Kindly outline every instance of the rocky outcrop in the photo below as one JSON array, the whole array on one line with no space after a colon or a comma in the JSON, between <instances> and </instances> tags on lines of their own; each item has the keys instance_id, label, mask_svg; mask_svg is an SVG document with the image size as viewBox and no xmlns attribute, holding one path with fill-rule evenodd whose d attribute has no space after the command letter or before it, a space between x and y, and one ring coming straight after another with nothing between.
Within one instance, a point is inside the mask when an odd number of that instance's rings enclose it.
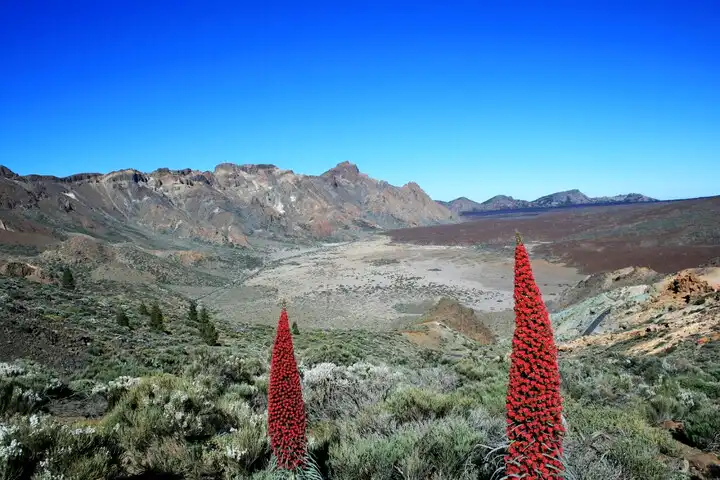
<instances>
[{"instance_id":1,"label":"rocky outcrop","mask_svg":"<svg viewBox=\"0 0 720 480\"><path fill-rule=\"evenodd\" d=\"M267 164L250 165L218 164L213 171L159 169L149 173L128 169L104 174L81 174L63 178L36 175L18 176L3 166L0 172L0 220L15 225L21 224L20 219L50 228L57 234L81 232L112 241L135 241L147 232L168 234L176 238L193 238L218 243L247 246L249 237L316 239L350 239L365 231L442 223L455 219L452 212L436 203L414 182L398 187L370 178L349 162L343 162L319 176L302 175Z\"/></svg>"},{"instance_id":2,"label":"rocky outcrop","mask_svg":"<svg viewBox=\"0 0 720 480\"><path fill-rule=\"evenodd\" d=\"M24 262L16 261L10 261L0 265L0 275L20 278L24 278L41 283L51 283L52 279L44 270L39 267Z\"/></svg>"},{"instance_id":3,"label":"rocky outcrop","mask_svg":"<svg viewBox=\"0 0 720 480\"><path fill-rule=\"evenodd\" d=\"M497 339L490 329L477 317L474 310L461 304L457 300L450 298L442 298L420 318L419 324L434 323L438 323L446 326L484 345L496 343Z\"/></svg>"},{"instance_id":4,"label":"rocky outcrop","mask_svg":"<svg viewBox=\"0 0 720 480\"><path fill-rule=\"evenodd\" d=\"M720 296L715 279L720 278L720 268L687 269L651 284L626 286L603 292L551 315L556 338L567 343L563 348L571 350L580 346L594 344L611 344L630 340L640 342L632 347L634 352L654 354L669 349L674 345L685 340L696 338L699 344L720 339L718 333L720 326Z\"/></svg>"}]
</instances>

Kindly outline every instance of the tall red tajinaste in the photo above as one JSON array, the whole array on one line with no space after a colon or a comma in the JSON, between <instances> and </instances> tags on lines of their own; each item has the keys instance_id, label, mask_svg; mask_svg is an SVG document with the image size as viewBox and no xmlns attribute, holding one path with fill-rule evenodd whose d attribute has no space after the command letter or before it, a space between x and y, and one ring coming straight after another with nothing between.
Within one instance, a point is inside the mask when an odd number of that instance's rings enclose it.
<instances>
[{"instance_id":1,"label":"tall red tajinaste","mask_svg":"<svg viewBox=\"0 0 720 480\"><path fill-rule=\"evenodd\" d=\"M557 349L549 316L534 278L528 254L519 234L517 234L514 281L515 321L506 405L507 413L507 435L510 441L509 451L505 458L506 474L509 478L544 479L563 479L562 450L562 438L565 432L562 422L562 399L560 393L560 378L557 359Z\"/></svg>"},{"instance_id":2,"label":"tall red tajinaste","mask_svg":"<svg viewBox=\"0 0 720 480\"><path fill-rule=\"evenodd\" d=\"M272 450L277 460L277 466L282 469L291 470L304 467L307 444L306 429L306 415L301 386L286 309L283 307L278 324L272 355L268 393L268 428Z\"/></svg>"}]
</instances>

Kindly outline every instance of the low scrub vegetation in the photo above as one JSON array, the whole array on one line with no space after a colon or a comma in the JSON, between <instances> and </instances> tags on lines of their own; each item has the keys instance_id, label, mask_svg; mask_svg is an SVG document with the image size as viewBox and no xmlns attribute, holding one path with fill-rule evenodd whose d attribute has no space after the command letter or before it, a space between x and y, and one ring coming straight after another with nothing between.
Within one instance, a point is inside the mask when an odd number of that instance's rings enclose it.
<instances>
[{"instance_id":1,"label":"low scrub vegetation","mask_svg":"<svg viewBox=\"0 0 720 480\"><path fill-rule=\"evenodd\" d=\"M186 366L178 371L139 377L120 377L106 382L90 381L67 384L35 365L21 362L0 364L0 478L116 478L148 472L176 474L185 478L267 478L272 466L267 426L268 355L251 355L205 346L192 353ZM473 356L450 365L429 361L409 366L359 361L345 366L326 361L299 364L308 421L308 449L325 478L358 479L490 479L502 467L506 443L504 408L508 363L496 360L508 347L498 346L481 348ZM661 411L644 400L649 393L673 400L672 391L646 392L660 386L649 369L634 372L635 366L618 357L613 365L587 358L560 359L568 430L563 459L570 479L654 479L683 478L669 459L678 457L676 441L657 424ZM717 398L702 397L702 391L688 385L685 390L705 400L682 418L690 436L709 446L713 441L711 409L717 409ZM105 415L68 424L67 419L50 414L53 403L72 396L103 399L107 406ZM670 358L665 368L672 368L678 358ZM588 373L600 375L598 384ZM331 336L325 346L339 341Z\"/></svg>"},{"instance_id":2,"label":"low scrub vegetation","mask_svg":"<svg viewBox=\"0 0 720 480\"><path fill-rule=\"evenodd\" d=\"M72 324L74 339L85 339L84 357L76 363L6 359L0 366L0 480L113 479L160 476L191 479L277 479L282 470L276 450L284 441L271 441L290 408L272 390L292 376L280 375L273 386L270 367L276 329L256 324L228 325L204 308L178 300L175 304L162 295L102 294L13 280L1 284L8 308L0 313L1 326L20 316L51 316L58 332ZM310 478L373 480L495 480L503 477L514 454L507 428L508 387L513 361L534 352L512 353L508 340L492 345L469 344L467 353L458 357L420 348L396 333L353 330L291 329L285 316L281 344L286 359L295 358L301 397L292 399L293 406L302 403L305 416L288 442L301 447L286 464L309 466ZM569 353L544 366L559 377L543 387L562 395L563 448L553 447L564 478L583 480L632 479L690 479L682 467L681 441L706 452L718 448L720 425L720 373L717 341L698 346L685 344L658 357L629 357L616 350ZM672 433L661 425L669 420L683 425L681 430ZM521 423L528 413L518 409L515 421ZM509 384L522 392L522 381Z\"/></svg>"}]
</instances>

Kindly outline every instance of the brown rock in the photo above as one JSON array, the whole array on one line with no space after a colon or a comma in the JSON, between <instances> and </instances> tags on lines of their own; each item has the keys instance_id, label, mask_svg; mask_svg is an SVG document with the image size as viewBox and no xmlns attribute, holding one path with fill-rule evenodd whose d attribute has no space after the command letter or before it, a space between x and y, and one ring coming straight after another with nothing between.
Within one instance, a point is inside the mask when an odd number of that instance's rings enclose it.
<instances>
[{"instance_id":1,"label":"brown rock","mask_svg":"<svg viewBox=\"0 0 720 480\"><path fill-rule=\"evenodd\" d=\"M720 459L717 455L710 453L699 453L689 457L688 460L692 468L701 474L703 478L709 479L720 478Z\"/></svg>"},{"instance_id":2,"label":"brown rock","mask_svg":"<svg viewBox=\"0 0 720 480\"><path fill-rule=\"evenodd\" d=\"M447 326L482 344L491 344L496 342L496 337L483 322L478 319L473 309L464 306L455 299L446 298L442 298L439 302L423 315L420 320L421 323L436 322Z\"/></svg>"},{"instance_id":3,"label":"brown rock","mask_svg":"<svg viewBox=\"0 0 720 480\"><path fill-rule=\"evenodd\" d=\"M0 274L8 276L23 278L27 278L27 279L42 283L50 283L51 281L50 277L40 268L24 262L13 261L0 265Z\"/></svg>"}]
</instances>

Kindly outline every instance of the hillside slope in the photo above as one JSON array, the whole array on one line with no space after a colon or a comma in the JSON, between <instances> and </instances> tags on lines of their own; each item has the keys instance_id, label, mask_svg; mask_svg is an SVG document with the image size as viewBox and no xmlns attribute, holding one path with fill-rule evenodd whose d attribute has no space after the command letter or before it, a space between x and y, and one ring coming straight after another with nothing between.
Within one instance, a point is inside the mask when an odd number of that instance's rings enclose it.
<instances>
[{"instance_id":1,"label":"hillside slope","mask_svg":"<svg viewBox=\"0 0 720 480\"><path fill-rule=\"evenodd\" d=\"M175 238L201 239L207 242L246 246L250 237L313 239L327 238L348 239L363 231L443 223L453 219L453 213L430 199L418 185L412 182L400 187L370 178L349 162L344 162L319 176L302 175L270 165L238 165L227 163L217 165L212 173L208 171L159 169L150 173L126 170L103 174L81 174L63 178L36 175L20 176L4 167L0 167L0 242L35 246L41 248L68 233L84 233L112 241L139 241L145 236L161 233L170 234Z\"/></svg>"}]
</instances>

